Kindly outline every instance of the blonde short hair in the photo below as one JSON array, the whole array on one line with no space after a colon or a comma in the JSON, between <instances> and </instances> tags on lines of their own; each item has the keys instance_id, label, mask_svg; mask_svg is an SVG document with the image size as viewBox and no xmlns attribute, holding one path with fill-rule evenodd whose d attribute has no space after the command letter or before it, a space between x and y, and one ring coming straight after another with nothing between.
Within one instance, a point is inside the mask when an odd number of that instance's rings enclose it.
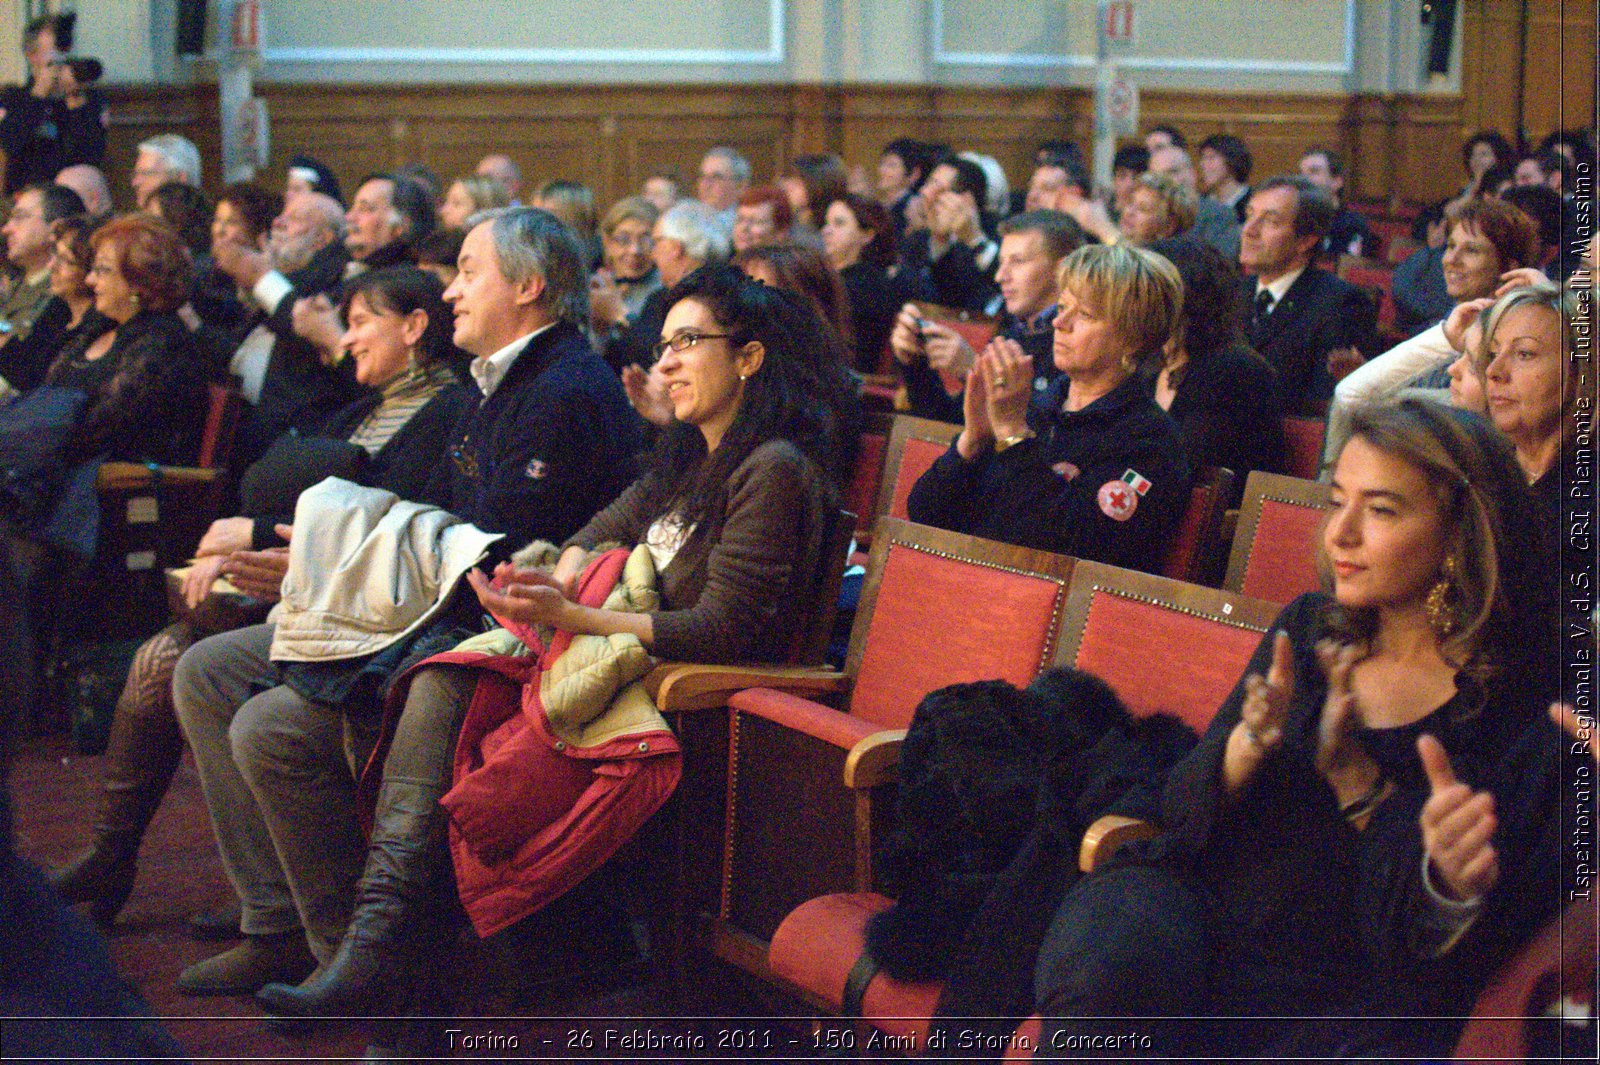
<instances>
[{"instance_id":1,"label":"blonde short hair","mask_svg":"<svg viewBox=\"0 0 1600 1065\"><path fill-rule=\"evenodd\" d=\"M1148 171L1138 176L1139 185L1157 193L1163 204L1169 219L1176 223L1174 234L1183 233L1194 226L1198 210L1198 194L1187 186L1164 174Z\"/></svg>"},{"instance_id":2,"label":"blonde short hair","mask_svg":"<svg viewBox=\"0 0 1600 1065\"><path fill-rule=\"evenodd\" d=\"M1150 373L1160 366L1164 347L1181 320L1183 293L1181 277L1175 266L1163 256L1146 250L1118 244L1084 246L1063 259L1059 276L1061 289L1087 304L1098 317L1106 318L1117 335L1133 348L1136 372Z\"/></svg>"}]
</instances>

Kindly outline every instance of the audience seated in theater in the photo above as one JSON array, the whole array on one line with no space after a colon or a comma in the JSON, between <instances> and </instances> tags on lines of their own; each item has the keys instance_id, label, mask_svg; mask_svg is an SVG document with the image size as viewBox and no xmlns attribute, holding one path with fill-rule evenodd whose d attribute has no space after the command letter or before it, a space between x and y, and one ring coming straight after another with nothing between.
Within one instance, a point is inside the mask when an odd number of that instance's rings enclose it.
<instances>
[{"instance_id":1,"label":"audience seated in theater","mask_svg":"<svg viewBox=\"0 0 1600 1065\"><path fill-rule=\"evenodd\" d=\"M620 336L621 332L641 311L646 300L661 287L660 276L651 257L652 243L651 233L659 214L654 205L642 197L634 196L621 199L609 209L599 225L603 258L602 266L593 273L590 286L590 318L592 331L603 351Z\"/></svg>"},{"instance_id":2,"label":"audience seated in theater","mask_svg":"<svg viewBox=\"0 0 1600 1065\"><path fill-rule=\"evenodd\" d=\"M1191 235L1215 247L1229 259L1237 260L1241 238L1241 223L1232 211L1209 197L1199 195L1195 168L1187 152L1182 147L1171 146L1151 151L1149 167L1151 172L1168 176L1197 195L1196 215L1192 234L1180 234Z\"/></svg>"},{"instance_id":3,"label":"audience seated in theater","mask_svg":"<svg viewBox=\"0 0 1600 1065\"><path fill-rule=\"evenodd\" d=\"M1196 473L1207 467L1222 467L1235 472L1234 496L1229 505L1237 505L1248 471L1282 472L1285 462L1285 442L1281 425L1282 409L1274 369L1244 341L1245 304L1241 291L1238 268L1210 246L1188 237L1157 241L1148 249L1168 259L1177 268L1183 284L1182 316L1165 351L1161 369L1153 383L1154 400L1176 422L1190 469Z\"/></svg>"},{"instance_id":4,"label":"audience seated in theater","mask_svg":"<svg viewBox=\"0 0 1600 1065\"><path fill-rule=\"evenodd\" d=\"M998 220L1011 213L1011 191L1009 182L1002 166L993 156L969 150L959 152L959 157L976 163L984 173L986 181L986 195L981 205L991 218Z\"/></svg>"},{"instance_id":5,"label":"audience seated in theater","mask_svg":"<svg viewBox=\"0 0 1600 1065\"><path fill-rule=\"evenodd\" d=\"M848 194L827 206L821 234L828 261L838 273L848 295L853 336L853 364L860 373L877 373L896 317L905 298L899 279L888 272L898 263L895 233L887 212L878 202L853 194Z\"/></svg>"},{"instance_id":6,"label":"audience seated in theater","mask_svg":"<svg viewBox=\"0 0 1600 1065\"><path fill-rule=\"evenodd\" d=\"M1146 149L1152 156L1161 148L1174 147L1181 149L1187 149L1187 141L1183 133L1171 125L1157 125L1149 130L1146 134L1143 142Z\"/></svg>"},{"instance_id":7,"label":"audience seated in theater","mask_svg":"<svg viewBox=\"0 0 1600 1065\"><path fill-rule=\"evenodd\" d=\"M1396 325L1402 332L1413 333L1449 315L1455 303L1448 295L1442 269L1442 261L1451 224L1441 203L1424 209L1413 223L1411 235L1421 246L1396 266L1392 281L1392 294L1396 309Z\"/></svg>"},{"instance_id":8,"label":"audience seated in theater","mask_svg":"<svg viewBox=\"0 0 1600 1065\"><path fill-rule=\"evenodd\" d=\"M24 187L13 199L10 215L0 232L4 240L7 261L20 274L17 283L0 303L0 348L26 340L50 299L50 269L54 248L51 227L56 221L83 213L83 203L76 193L60 185Z\"/></svg>"},{"instance_id":9,"label":"audience seated in theater","mask_svg":"<svg viewBox=\"0 0 1600 1065\"><path fill-rule=\"evenodd\" d=\"M1189 474L1176 424L1151 400L1146 376L1158 367L1181 312L1182 282L1170 262L1149 252L1119 246L1088 246L1070 254L1062 264L1053 353L1062 376L1033 404L1035 367L1016 343L998 339L987 347L966 379L963 430L950 449L915 483L907 503L911 520L992 539L1148 571L1159 567L1169 537L1188 502Z\"/></svg>"},{"instance_id":10,"label":"audience seated in theater","mask_svg":"<svg viewBox=\"0 0 1600 1065\"><path fill-rule=\"evenodd\" d=\"M948 155L937 162L907 210L908 228L901 256L907 284L915 290L929 292L936 304L983 313L998 292L993 275L1000 248L993 238L993 219L982 207L987 198L987 179L979 166L968 159Z\"/></svg>"},{"instance_id":11,"label":"audience seated in theater","mask_svg":"<svg viewBox=\"0 0 1600 1065\"><path fill-rule=\"evenodd\" d=\"M1471 200L1494 195L1498 181L1505 168L1515 168L1516 153L1509 141L1497 131L1485 130L1476 132L1464 142L1461 151L1463 167L1467 176L1466 182L1456 197L1448 201L1445 206L1447 213Z\"/></svg>"},{"instance_id":12,"label":"audience seated in theater","mask_svg":"<svg viewBox=\"0 0 1600 1065\"><path fill-rule=\"evenodd\" d=\"M1581 240L1563 240L1563 233L1576 234L1576 228L1563 225L1571 218L1563 218L1569 210L1558 193L1544 185L1526 185L1507 189L1499 198L1499 202L1514 208L1527 216L1535 224L1538 247L1531 264L1556 280L1564 280L1575 269L1581 246Z\"/></svg>"},{"instance_id":13,"label":"audience seated in theater","mask_svg":"<svg viewBox=\"0 0 1600 1065\"><path fill-rule=\"evenodd\" d=\"M1121 215L1127 208L1132 196L1137 189L1139 177L1149 170L1149 151L1142 145L1126 145L1116 150L1113 161L1111 202L1108 206L1108 212L1113 222L1120 222Z\"/></svg>"},{"instance_id":14,"label":"audience seated in theater","mask_svg":"<svg viewBox=\"0 0 1600 1065\"><path fill-rule=\"evenodd\" d=\"M1552 148L1522 156L1515 165L1515 182L1517 186L1541 185L1551 189L1559 194L1565 192L1566 174L1571 165L1566 155Z\"/></svg>"},{"instance_id":15,"label":"audience seated in theater","mask_svg":"<svg viewBox=\"0 0 1600 1065\"><path fill-rule=\"evenodd\" d=\"M1198 192L1234 211L1238 224L1243 225L1246 204L1250 193L1249 180L1253 165L1252 155L1243 140L1231 134L1213 134L1202 141L1198 150Z\"/></svg>"},{"instance_id":16,"label":"audience seated in theater","mask_svg":"<svg viewBox=\"0 0 1600 1065\"><path fill-rule=\"evenodd\" d=\"M335 298L347 260L344 242L344 212L336 200L319 193L302 192L288 197L282 214L274 221L265 254L228 235L213 241L213 256L218 268L234 279L256 304L255 322L230 359L230 369L239 379L248 406L240 425L236 450L240 467L253 462L287 428L308 431L355 397L355 385L344 367L328 365L315 348L294 331L293 311L297 302L317 297Z\"/></svg>"},{"instance_id":17,"label":"audience seated in theater","mask_svg":"<svg viewBox=\"0 0 1600 1065\"><path fill-rule=\"evenodd\" d=\"M96 221L102 221L111 216L113 204L109 185L103 173L98 167L87 164L75 164L64 168L55 176L55 182L71 189L79 195L85 206L85 212Z\"/></svg>"},{"instance_id":18,"label":"audience seated in theater","mask_svg":"<svg viewBox=\"0 0 1600 1065\"><path fill-rule=\"evenodd\" d=\"M666 311L665 292L700 266L726 259L729 249L728 240L714 213L700 201L681 201L658 218L652 230L649 252L662 286L647 297L639 312L631 317L625 331L605 348L605 360L620 373L628 365L647 367L651 363L650 353L659 336Z\"/></svg>"},{"instance_id":19,"label":"audience seated in theater","mask_svg":"<svg viewBox=\"0 0 1600 1065\"><path fill-rule=\"evenodd\" d=\"M113 717L92 849L52 876L57 891L70 903L89 902L95 919L109 925L133 888L140 842L179 764L183 743L172 705L172 672L179 656L198 639L225 629L240 615L263 621L268 602L277 600L276 588L253 588L260 598L233 614L205 609L219 579L253 567L253 553L283 544L275 527L291 523L297 493L326 476L339 476L411 499L421 495L435 467L444 459L449 435L466 402L466 391L448 369L451 327L439 280L411 267L392 267L363 274L347 294L345 347L368 394L342 410L311 435L286 434L268 455L243 475L241 515L214 521L199 545L182 587L187 613L146 642L135 655Z\"/></svg>"},{"instance_id":20,"label":"audience seated in theater","mask_svg":"<svg viewBox=\"0 0 1600 1065\"><path fill-rule=\"evenodd\" d=\"M731 242L733 252L742 252L754 247L789 241L793 218L792 210L788 197L782 189L774 185L755 185L742 190L738 198Z\"/></svg>"},{"instance_id":21,"label":"audience seated in theater","mask_svg":"<svg viewBox=\"0 0 1600 1065\"><path fill-rule=\"evenodd\" d=\"M1029 181L1023 204L1023 210L1030 211L1053 209L1062 191L1069 188L1073 189L1078 197L1088 198L1092 191L1092 180L1084 166L1080 153L1052 152L1048 154L1041 152Z\"/></svg>"},{"instance_id":22,"label":"audience seated in theater","mask_svg":"<svg viewBox=\"0 0 1600 1065\"><path fill-rule=\"evenodd\" d=\"M143 141L138 145L134 169L130 176L130 185L136 206L141 210L150 210L149 201L157 189L170 181L198 188L202 183L201 161L199 151L191 141L177 134L162 134Z\"/></svg>"},{"instance_id":23,"label":"audience seated in theater","mask_svg":"<svg viewBox=\"0 0 1600 1065\"><path fill-rule=\"evenodd\" d=\"M234 279L217 268L211 248L216 241L232 241L264 253L273 223L283 209L283 198L253 183L236 183L225 188L208 221L207 238L196 258L195 285L190 304L200 324L195 330L203 351L223 368L213 375L218 379L227 377L226 365L250 328L254 304L248 292L241 291ZM158 191L157 204L165 193Z\"/></svg>"},{"instance_id":24,"label":"audience seated in theater","mask_svg":"<svg viewBox=\"0 0 1600 1065\"><path fill-rule=\"evenodd\" d=\"M82 390L90 397L64 455L68 466L95 458L192 464L200 441L206 373L190 332L175 312L188 300L191 265L189 256L176 232L159 219L127 214L96 230L90 239L93 255L87 281L94 292L100 330L81 330L61 349L45 376L44 384Z\"/></svg>"},{"instance_id":25,"label":"audience seated in theater","mask_svg":"<svg viewBox=\"0 0 1600 1065\"><path fill-rule=\"evenodd\" d=\"M523 178L521 168L507 154L493 153L483 157L477 164L474 170L474 175L491 179L502 188L510 205L520 205L519 198L522 190Z\"/></svg>"},{"instance_id":26,"label":"audience seated in theater","mask_svg":"<svg viewBox=\"0 0 1600 1065\"><path fill-rule=\"evenodd\" d=\"M1343 203L1345 171L1343 156L1332 149L1318 146L1309 149L1301 156L1298 167L1299 174L1325 191L1333 200L1337 209L1322 244L1321 253L1335 259L1344 255L1374 257L1377 252L1377 243L1364 216Z\"/></svg>"},{"instance_id":27,"label":"audience seated in theater","mask_svg":"<svg viewBox=\"0 0 1600 1065\"><path fill-rule=\"evenodd\" d=\"M903 237L906 229L906 208L928 173L927 148L921 142L908 138L899 138L886 145L879 158L876 170L875 191L879 200L889 213L894 226L897 240Z\"/></svg>"},{"instance_id":28,"label":"audience seated in theater","mask_svg":"<svg viewBox=\"0 0 1600 1065\"><path fill-rule=\"evenodd\" d=\"M162 219L175 229L193 257L208 254L210 245L210 225L213 209L209 197L199 188L176 182L168 182L155 190L148 199L147 211L155 217Z\"/></svg>"},{"instance_id":29,"label":"audience seated in theater","mask_svg":"<svg viewBox=\"0 0 1600 1065\"><path fill-rule=\"evenodd\" d=\"M479 211L510 205L510 198L501 184L493 178L480 175L468 175L457 178L451 182L437 213L438 227L446 229L463 229L468 218Z\"/></svg>"},{"instance_id":30,"label":"audience seated in theater","mask_svg":"<svg viewBox=\"0 0 1600 1065\"><path fill-rule=\"evenodd\" d=\"M716 227L721 231L724 243L730 243L739 194L749 185L751 174L750 163L737 150L726 146L717 146L709 150L701 160L696 186L696 195L699 202L707 208Z\"/></svg>"},{"instance_id":31,"label":"audience seated in theater","mask_svg":"<svg viewBox=\"0 0 1600 1065\"><path fill-rule=\"evenodd\" d=\"M855 385L847 370L854 332L852 313L848 292L840 276L822 252L805 245L787 243L757 247L736 255L730 260L733 266L752 279L803 298L831 329L839 344L827 347L829 355L836 350L846 352L845 364L819 372L829 380L850 380L849 391L854 391ZM657 419L657 424L666 424L666 419Z\"/></svg>"},{"instance_id":32,"label":"audience seated in theater","mask_svg":"<svg viewBox=\"0 0 1600 1065\"><path fill-rule=\"evenodd\" d=\"M377 601L389 597L408 613L426 582L371 585L375 574L327 551L310 551L296 580L322 602L362 603L348 625L386 638L381 650L349 659L272 662L273 625L255 626L197 641L180 659L174 674L174 706L194 756L224 862L243 905L243 944L183 971L178 988L188 994L248 994L273 981L298 982L339 951L355 901L355 882L367 850L356 815L350 765L362 765L380 716L376 690L405 666L481 630L478 604L445 582L419 625L400 632ZM477 387L420 502L436 505L485 533L506 535L486 549L483 565L490 569L532 538L565 541L630 482L639 438L620 385L583 338L588 278L576 239L552 214L534 208L505 208L476 216L463 247L458 278L445 295L454 312L454 343L473 355L472 376ZM399 832L403 838L376 851L384 868L414 865L393 847L426 850L436 795L391 765L389 777L403 788L382 817L379 839ZM350 933L352 946L365 941L386 916L366 909ZM319 980L344 983L343 967L321 969ZM448 737L433 755L449 765ZM347 761L346 730L357 741ZM330 641L346 631L333 619ZM308 520L303 499L295 521Z\"/></svg>"},{"instance_id":33,"label":"audience seated in theater","mask_svg":"<svg viewBox=\"0 0 1600 1065\"><path fill-rule=\"evenodd\" d=\"M1335 382L1376 347L1376 310L1368 294L1311 264L1334 213L1332 200L1309 180L1296 175L1270 178L1256 189L1250 200L1239 260L1247 275L1243 286L1252 307L1248 335L1252 347L1277 369L1285 413L1325 417Z\"/></svg>"},{"instance_id":34,"label":"audience seated in theater","mask_svg":"<svg viewBox=\"0 0 1600 1065\"><path fill-rule=\"evenodd\" d=\"M592 190L581 183L557 179L541 183L530 205L549 211L570 228L578 238L586 254L586 265L591 272L599 266L603 260L597 229L597 214Z\"/></svg>"},{"instance_id":35,"label":"audience seated in theater","mask_svg":"<svg viewBox=\"0 0 1600 1065\"><path fill-rule=\"evenodd\" d=\"M1349 412L1359 405L1393 395L1397 390L1412 385L1436 388L1446 387L1445 372L1463 350L1465 329L1498 292L1543 277L1526 268L1537 263L1538 239L1532 220L1516 209L1497 200L1472 200L1454 215L1443 262L1447 290L1456 304L1451 315L1355 369L1336 385L1328 416L1327 455L1336 454L1346 434Z\"/></svg>"},{"instance_id":36,"label":"audience seated in theater","mask_svg":"<svg viewBox=\"0 0 1600 1065\"><path fill-rule=\"evenodd\" d=\"M1556 688L1553 586L1546 561L1525 546L1537 536L1535 514L1509 450L1482 418L1420 399L1361 409L1336 467L1331 509L1319 553L1331 592L1304 595L1286 608L1198 746L1167 779L1162 837L1124 846L1112 867L1081 879L1067 895L1041 950L1035 988L1048 1039L1096 1030L1094 1018L1164 1018L1158 1039L1164 1054L1321 1060L1350 1056L1445 1059L1481 985L1562 903L1573 885L1560 812L1580 762L1560 757L1565 740L1546 712Z\"/></svg>"},{"instance_id":37,"label":"audience seated in theater","mask_svg":"<svg viewBox=\"0 0 1600 1065\"><path fill-rule=\"evenodd\" d=\"M297 154L289 160L285 173L285 199L307 192L319 193L327 196L342 206L344 199L341 187L337 177L329 167L318 159L304 154Z\"/></svg>"},{"instance_id":38,"label":"audience seated in theater","mask_svg":"<svg viewBox=\"0 0 1600 1065\"><path fill-rule=\"evenodd\" d=\"M1199 200L1194 191L1165 175L1147 172L1136 180L1126 208L1122 213L1119 225L1120 235L1116 229L1107 229L1108 220L1091 217L1091 221L1100 223L1099 235L1103 242L1111 242L1119 236L1135 246L1148 246L1159 240L1171 239L1181 234L1192 236Z\"/></svg>"},{"instance_id":39,"label":"audience seated in theater","mask_svg":"<svg viewBox=\"0 0 1600 1065\"><path fill-rule=\"evenodd\" d=\"M56 355L84 331L97 337L107 324L94 308L94 292L87 281L94 254L90 241L94 226L86 215L73 215L54 222L51 227L54 250L49 273L49 299L25 338L11 340L0 348L0 397L28 391L40 384Z\"/></svg>"},{"instance_id":40,"label":"audience seated in theater","mask_svg":"<svg viewBox=\"0 0 1600 1065\"><path fill-rule=\"evenodd\" d=\"M796 235L793 239L803 240L820 230L826 206L848 192L848 176L842 160L835 154L803 154L795 157L790 164L778 177L777 182L789 200Z\"/></svg>"},{"instance_id":41,"label":"audience seated in theater","mask_svg":"<svg viewBox=\"0 0 1600 1065\"><path fill-rule=\"evenodd\" d=\"M1004 303L998 335L1008 349L1018 353L1032 365L1031 394L1041 402L1061 372L1052 354L1061 262L1087 242L1081 229L1071 217L1058 211L1040 210L1014 215L1001 224L1001 246L996 277ZM924 318L913 304L902 306L889 340L905 381L911 414L952 423L963 421L963 397L948 394L941 372L965 381L979 355L949 326Z\"/></svg>"},{"instance_id":42,"label":"audience seated in theater","mask_svg":"<svg viewBox=\"0 0 1600 1065\"><path fill-rule=\"evenodd\" d=\"M1555 551L1580 538L1563 535L1571 524L1563 518L1563 507L1588 498L1581 479L1594 453L1584 456L1576 432L1582 362L1592 351L1593 301L1580 301L1577 293L1542 284L1510 290L1484 314L1483 341L1474 354L1475 368L1483 380L1489 418L1511 443L1539 510L1544 542ZM1565 572L1578 572L1582 560L1575 548L1566 558Z\"/></svg>"},{"instance_id":43,"label":"audience seated in theater","mask_svg":"<svg viewBox=\"0 0 1600 1065\"><path fill-rule=\"evenodd\" d=\"M640 195L654 206L658 212L665 212L680 200L683 183L681 177L675 169L656 171L645 178L640 190Z\"/></svg>"},{"instance_id":44,"label":"audience seated in theater","mask_svg":"<svg viewBox=\"0 0 1600 1065\"><path fill-rule=\"evenodd\" d=\"M574 634L636 637L646 650L669 661L784 661L809 601L837 492L827 473L841 443L836 413L826 405L811 349L835 343L803 301L720 266L698 271L672 290L657 363L671 383L674 425L662 435L645 476L565 541L553 572L501 564L491 579L480 571L468 576L484 608L524 640L546 624ZM455 742L480 675L475 669L425 667L412 682L384 759L372 839L351 925L332 961L298 988L277 983L258 997L275 1014L336 1017L379 1007L386 988L428 963L429 890L448 860L441 850L447 815L438 800L451 786ZM548 777L540 814L519 835L528 840L575 809L634 827L666 798L627 789L608 801L598 782L627 779L614 763L655 766L668 791L676 779L678 753L664 722L653 716L642 723L616 715L614 728L602 716L588 728L641 741L574 750L551 734L526 758L526 771ZM582 824L537 855L483 856L481 871L458 869L462 895L476 921L482 904L499 926L521 918L600 863L626 836L609 838ZM645 614L612 611L575 602L585 556L602 544L644 544L655 565L661 607ZM507 902L506 884L527 888Z\"/></svg>"},{"instance_id":45,"label":"audience seated in theater","mask_svg":"<svg viewBox=\"0 0 1600 1065\"><path fill-rule=\"evenodd\" d=\"M419 269L434 275L446 286L453 282L457 273L457 263L465 234L464 230L457 228L436 229L414 244L413 251Z\"/></svg>"}]
</instances>

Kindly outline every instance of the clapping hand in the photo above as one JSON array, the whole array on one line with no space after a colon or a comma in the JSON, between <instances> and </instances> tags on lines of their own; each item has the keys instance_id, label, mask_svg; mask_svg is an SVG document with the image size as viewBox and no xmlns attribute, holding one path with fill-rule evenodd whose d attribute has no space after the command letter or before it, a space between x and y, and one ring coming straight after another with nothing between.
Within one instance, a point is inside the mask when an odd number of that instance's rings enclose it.
<instances>
[{"instance_id":1,"label":"clapping hand","mask_svg":"<svg viewBox=\"0 0 1600 1065\"><path fill-rule=\"evenodd\" d=\"M1498 825L1493 796L1485 791L1475 791L1457 779L1446 751L1438 739L1428 734L1418 738L1418 751L1432 791L1421 812L1420 825L1424 849L1433 870L1443 882L1434 884L1456 901L1465 901L1479 897L1491 890L1498 878L1497 853L1491 841Z\"/></svg>"},{"instance_id":2,"label":"clapping hand","mask_svg":"<svg viewBox=\"0 0 1600 1065\"><path fill-rule=\"evenodd\" d=\"M1223 772L1225 789L1230 793L1238 792L1248 781L1264 756L1281 744L1295 687L1292 644L1287 634L1280 630L1275 634L1272 659L1266 675L1251 673L1245 679L1240 721L1230 733L1224 756Z\"/></svg>"},{"instance_id":3,"label":"clapping hand","mask_svg":"<svg viewBox=\"0 0 1600 1065\"><path fill-rule=\"evenodd\" d=\"M1032 391L1033 364L1016 341L996 336L986 347L976 364L979 377L987 382L986 395L988 422L995 437L1003 439L1020 436L1027 431L1026 414Z\"/></svg>"},{"instance_id":4,"label":"clapping hand","mask_svg":"<svg viewBox=\"0 0 1600 1065\"><path fill-rule=\"evenodd\" d=\"M492 580L477 569L470 570L466 576L484 609L499 619L532 626L543 625L558 626L564 610L570 605L560 584L553 575L541 570L518 570L511 563L503 562L497 566Z\"/></svg>"},{"instance_id":5,"label":"clapping hand","mask_svg":"<svg viewBox=\"0 0 1600 1065\"><path fill-rule=\"evenodd\" d=\"M629 364L622 369L621 378L628 399L638 414L648 422L659 427L669 426L674 418L673 408L667 394L666 383L655 369L646 370L635 364Z\"/></svg>"}]
</instances>

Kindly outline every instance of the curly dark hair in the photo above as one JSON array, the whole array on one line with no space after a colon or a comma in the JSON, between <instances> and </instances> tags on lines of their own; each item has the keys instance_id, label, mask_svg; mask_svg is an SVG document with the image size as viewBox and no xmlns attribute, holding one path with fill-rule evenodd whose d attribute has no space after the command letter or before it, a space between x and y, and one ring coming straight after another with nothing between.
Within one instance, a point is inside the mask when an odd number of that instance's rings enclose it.
<instances>
[{"instance_id":1,"label":"curly dark hair","mask_svg":"<svg viewBox=\"0 0 1600 1065\"><path fill-rule=\"evenodd\" d=\"M210 225L213 209L209 198L202 190L180 182L169 182L160 186L153 194L152 200L161 218L177 230L192 255L201 255L210 250Z\"/></svg>"},{"instance_id":2,"label":"curly dark hair","mask_svg":"<svg viewBox=\"0 0 1600 1065\"><path fill-rule=\"evenodd\" d=\"M233 207L256 239L268 234L276 217L283 212L284 201L281 195L250 182L237 182L226 187L218 199L218 206L226 202Z\"/></svg>"},{"instance_id":3,"label":"curly dark hair","mask_svg":"<svg viewBox=\"0 0 1600 1065\"><path fill-rule=\"evenodd\" d=\"M1205 362L1228 349L1244 343L1245 302L1238 267L1212 246L1192 238L1175 237L1155 241L1146 249L1167 258L1177 269L1183 284L1183 300L1178 335L1191 363Z\"/></svg>"},{"instance_id":4,"label":"curly dark hair","mask_svg":"<svg viewBox=\"0 0 1600 1065\"><path fill-rule=\"evenodd\" d=\"M746 379L737 411L715 452L707 453L705 439L696 426L675 421L662 433L645 472L645 498L656 513L675 513L695 529L694 537L714 534L725 506L727 483L732 472L759 446L776 439L787 440L840 483L850 438L853 396L842 368L847 358L836 337L804 298L752 280L728 265L714 265L694 270L666 295L667 310L689 298L703 305L734 347L758 341L766 351L759 370Z\"/></svg>"}]
</instances>

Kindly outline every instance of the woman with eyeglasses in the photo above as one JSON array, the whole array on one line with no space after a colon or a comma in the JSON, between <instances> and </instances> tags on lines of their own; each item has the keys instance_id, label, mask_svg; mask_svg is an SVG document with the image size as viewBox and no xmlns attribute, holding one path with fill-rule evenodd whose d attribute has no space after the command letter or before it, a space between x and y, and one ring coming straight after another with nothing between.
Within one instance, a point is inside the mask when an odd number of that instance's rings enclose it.
<instances>
[{"instance_id":1,"label":"woman with eyeglasses","mask_svg":"<svg viewBox=\"0 0 1600 1065\"><path fill-rule=\"evenodd\" d=\"M492 580L479 573L468 577L483 607L503 621L596 635L632 634L658 659L699 663L780 662L790 659L818 586L828 528L837 514L836 485L828 472L841 445L839 387L817 370L828 362L814 352L839 343L803 299L755 282L726 266L697 270L665 295L668 310L654 351L675 418L660 435L644 475L565 543L553 570L522 570L509 563L498 566ZM345 938L333 959L299 987L269 985L257 998L277 1014L306 1017L356 1013L385 1005L379 1000L420 958L428 900L413 888L429 879L417 866L441 866L443 819L435 813L435 846L426 853L388 849L375 876L371 860ZM432 665L414 675L384 765L408 764L408 780L423 780L440 795L451 787L457 735L478 687L476 672ZM542 752L548 775L538 800L551 825L595 797L591 787L626 780L646 762L667 767L664 800L676 778L677 745L653 732L649 752L598 755L557 744ZM648 613L621 613L574 602L575 583L587 554L603 543L644 544L654 561L661 607ZM519 919L538 905L524 897L505 919ZM620 816L608 805L588 816Z\"/></svg>"},{"instance_id":2,"label":"woman with eyeglasses","mask_svg":"<svg viewBox=\"0 0 1600 1065\"><path fill-rule=\"evenodd\" d=\"M635 196L622 199L612 206L601 221L600 228L603 264L593 275L590 286L591 324L595 335L606 345L616 340L629 322L637 318L648 298L662 287L662 281L652 258L652 229L661 213L647 199Z\"/></svg>"}]
</instances>

